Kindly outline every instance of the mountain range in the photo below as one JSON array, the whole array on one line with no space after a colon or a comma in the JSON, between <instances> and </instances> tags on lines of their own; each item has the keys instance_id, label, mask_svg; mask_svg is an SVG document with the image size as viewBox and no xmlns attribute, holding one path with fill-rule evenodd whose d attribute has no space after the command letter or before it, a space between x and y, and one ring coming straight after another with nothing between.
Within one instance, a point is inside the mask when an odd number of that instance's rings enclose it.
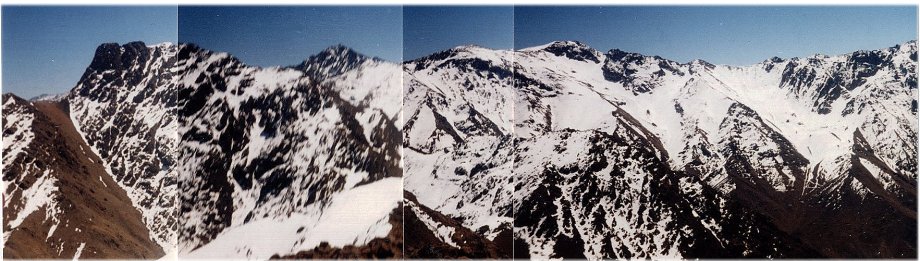
<instances>
[{"instance_id":1,"label":"mountain range","mask_svg":"<svg viewBox=\"0 0 920 261\"><path fill-rule=\"evenodd\" d=\"M686 63L614 49L604 53L576 41L560 41L512 51L464 45L398 64L368 56L340 45L332 46L293 66L253 67L230 55L189 44L102 44L77 85L67 94L28 101L7 93L3 97L4 257L158 258L167 255L192 258L639 258L655 257L720 258L757 257L916 258L917 116L917 41L876 50L786 59L774 57L750 66L715 65L698 59Z\"/></svg>"}]
</instances>

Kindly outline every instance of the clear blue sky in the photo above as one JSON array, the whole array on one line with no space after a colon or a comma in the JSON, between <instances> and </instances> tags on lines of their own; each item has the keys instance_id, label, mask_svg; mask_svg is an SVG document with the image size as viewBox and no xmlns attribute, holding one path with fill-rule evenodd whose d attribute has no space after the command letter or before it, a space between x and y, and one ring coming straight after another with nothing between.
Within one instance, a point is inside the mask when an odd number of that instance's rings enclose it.
<instances>
[{"instance_id":1,"label":"clear blue sky","mask_svg":"<svg viewBox=\"0 0 920 261\"><path fill-rule=\"evenodd\" d=\"M473 44L494 49L511 49L514 45L514 8L510 6L405 6L404 11L404 44L403 48L406 61L431 54L435 52L462 45Z\"/></svg>"},{"instance_id":2,"label":"clear blue sky","mask_svg":"<svg viewBox=\"0 0 920 261\"><path fill-rule=\"evenodd\" d=\"M247 64L259 66L283 66L294 65L332 45L342 44L363 54L397 62L402 60L402 6L350 6L346 7L326 6L281 6L267 7L245 6L207 6L195 7L179 6L179 41L185 43L194 43L208 49L230 53Z\"/></svg>"},{"instance_id":3,"label":"clear blue sky","mask_svg":"<svg viewBox=\"0 0 920 261\"><path fill-rule=\"evenodd\" d=\"M153 44L167 41L196 43L206 48L231 53L247 63L260 66L293 65L331 45L343 44L365 54L393 61L416 58L459 45L474 44L496 49L524 48L559 40L579 40L603 51L614 48L672 59L681 62L699 58L718 64L744 65L756 63L773 56L788 58L806 56L817 53L839 54L861 49L878 49L917 39L917 6L866 7L862 6L832 7L821 6L785 7L766 6L752 7L609 6L605 7L463 6L366 6L196 7L154 6L40 7L4 6L2 10L3 92L12 92L26 98L45 93L63 93L73 87L91 60L96 47L103 42L125 43L138 40Z\"/></svg>"},{"instance_id":4,"label":"clear blue sky","mask_svg":"<svg viewBox=\"0 0 920 261\"><path fill-rule=\"evenodd\" d=\"M95 49L100 43L115 42L122 44L132 41L143 41L150 45L163 42L177 42L177 33L176 6L95 7L2 6L2 72L3 78L2 87L4 93L11 92L27 99L45 93L63 93L73 88L93 58Z\"/></svg>"},{"instance_id":5,"label":"clear blue sky","mask_svg":"<svg viewBox=\"0 0 920 261\"><path fill-rule=\"evenodd\" d=\"M806 56L818 53L832 55L846 53L862 49L879 49L917 39L917 6L868 7L862 6L833 7L821 6L779 7L772 6L752 7L549 7L515 6L515 48L518 49L547 43L556 40L579 40L602 52L615 48L650 55L656 55L681 62L686 62L698 58L717 64L742 65L754 64L774 56L786 58Z\"/></svg>"}]
</instances>

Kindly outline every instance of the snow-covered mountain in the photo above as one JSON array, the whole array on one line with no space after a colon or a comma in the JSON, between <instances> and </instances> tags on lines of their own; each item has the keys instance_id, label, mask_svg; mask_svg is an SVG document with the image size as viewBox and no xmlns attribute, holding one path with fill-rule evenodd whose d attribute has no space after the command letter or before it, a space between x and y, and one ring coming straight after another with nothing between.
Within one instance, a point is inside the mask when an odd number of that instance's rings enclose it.
<instances>
[{"instance_id":1,"label":"snow-covered mountain","mask_svg":"<svg viewBox=\"0 0 920 261\"><path fill-rule=\"evenodd\" d=\"M404 111L406 118L404 130L405 162L405 190L414 194L419 204L461 221L464 227L479 233L496 244L510 246L496 248L504 253L479 252L488 256L477 256L470 253L467 257L487 258L510 257L512 217L511 205L513 121L512 117L513 103L511 88L511 52L490 50L475 46L462 46L403 63L405 88ZM451 238L462 231L451 227L432 225L432 233L449 245L460 248ZM415 215L424 216L412 202L405 202ZM414 256L433 258L440 256Z\"/></svg>"},{"instance_id":2,"label":"snow-covered mountain","mask_svg":"<svg viewBox=\"0 0 920 261\"><path fill-rule=\"evenodd\" d=\"M604 53L570 40L510 52L469 46L459 47L405 63L405 101L406 190L416 195L419 203L461 221L464 226L492 239L498 231L495 225L507 221L506 206L513 203L515 257L763 257L915 257L916 201L916 41L889 48L840 55L787 59L774 58L745 67L715 65L699 60L686 63L617 50ZM434 225L431 233L449 245L452 228ZM509 200L505 184L513 183L513 200Z\"/></svg>"},{"instance_id":3,"label":"snow-covered mountain","mask_svg":"<svg viewBox=\"0 0 920 261\"><path fill-rule=\"evenodd\" d=\"M24 101L13 95L4 95L4 148L11 153L4 153L4 217L18 217L4 220L6 244L4 248L9 257L41 258L159 258L176 247L176 174L173 169L176 141L175 45L166 43L150 47L138 41L122 45L109 43L98 46L92 61L75 87L69 93L37 97L31 101ZM33 218L40 208L44 211L44 221L36 222Z\"/></svg>"},{"instance_id":4,"label":"snow-covered mountain","mask_svg":"<svg viewBox=\"0 0 920 261\"><path fill-rule=\"evenodd\" d=\"M402 198L401 136L401 71L399 65L361 55L343 46L333 46L309 58L299 66L262 68L246 65L228 54L209 51L193 45L181 45L179 53L179 68L183 73L178 83L180 147L178 157L184 159L176 165L180 174L182 226L180 230L181 255L192 257L236 257L263 258L301 254L321 247L341 248L369 245L374 239L395 240L388 237L392 230L402 230L390 222L394 209L399 209ZM389 254L402 254L400 237Z\"/></svg>"},{"instance_id":5,"label":"snow-covered mountain","mask_svg":"<svg viewBox=\"0 0 920 261\"><path fill-rule=\"evenodd\" d=\"M179 75L176 66L178 46L168 43L148 46L141 42L132 42L120 46L114 43L102 44L97 48L95 57L74 89L66 96L72 121L87 143L102 160L108 172L127 193L133 204L143 215L143 219L155 240L163 249L170 250L175 249L177 244L177 192L176 151L178 139L177 132L177 108L176 83Z\"/></svg>"},{"instance_id":6,"label":"snow-covered mountain","mask_svg":"<svg viewBox=\"0 0 920 261\"><path fill-rule=\"evenodd\" d=\"M678 198L689 198L693 187L705 187L719 191L719 198L739 203L770 221L779 231L801 241L806 249L830 257L851 257L916 256L912 232L916 226L916 108L916 41L890 48L840 55L784 60L775 58L749 67L717 66L699 60L683 64L658 57L612 50L604 54L577 42L558 42L521 50L514 56L516 81L515 135L521 139L515 167L517 204L528 201L539 187L526 176L565 167L577 177L594 171L584 161L596 158L589 149L598 145L597 137L581 146L568 147L561 141L556 143L569 152L576 166L566 166L562 157L525 156L567 131L572 135L633 137L624 152L607 161L626 166L595 165L602 175L591 176L588 182L609 189L617 184L628 185L608 192L622 196L626 190L648 191L643 186L661 186L665 181L648 182L668 169L703 182L680 179ZM639 225L657 221L660 229L639 233L656 240L638 240L644 255L684 255L679 251L669 251L667 235L675 234L664 221L681 219L653 209L652 220L640 220L650 206L627 204L634 211L625 211L623 206L588 209L608 216L606 225L613 227L626 225L626 231L636 231ZM546 251L558 242L526 225L514 231L532 246L530 251L537 256L559 254ZM586 242L632 242L621 235L596 237L601 230L589 230L577 225L559 230L568 237L578 234ZM649 155L657 158L658 170L635 171L635 148L645 142ZM603 251L586 246L583 253L589 257L616 256L630 251ZM560 189L584 197L585 191L574 192L570 182L561 182ZM529 217L526 206L517 209L516 221ZM700 219L709 230L725 222ZM852 234L860 234L865 242L853 243ZM598 198L590 197L574 203L598 202ZM735 234L713 230L717 238ZM586 211L577 221L592 220ZM625 200L634 203L645 192ZM670 237L677 242L695 239ZM854 224L872 224L872 230ZM565 224L561 215L550 215ZM612 153L611 148L603 148L603 153ZM674 206L679 202L662 202Z\"/></svg>"},{"instance_id":7,"label":"snow-covered mountain","mask_svg":"<svg viewBox=\"0 0 920 261\"><path fill-rule=\"evenodd\" d=\"M68 93L60 93L58 94L42 94L29 99L29 101L59 101L66 97Z\"/></svg>"},{"instance_id":8,"label":"snow-covered mountain","mask_svg":"<svg viewBox=\"0 0 920 261\"><path fill-rule=\"evenodd\" d=\"M699 60L684 63L615 49L604 53L578 42L564 41L512 51L465 45L399 64L366 56L337 44L293 66L264 68L247 65L229 54L207 50L191 44L102 44L75 89L63 96L27 101L10 94L3 97L3 129L4 257L90 257L155 258L176 250L182 258L359 258L363 257L464 258L823 257L916 257L917 101L917 41L877 50L786 59L774 57L750 66L715 65Z\"/></svg>"}]
</instances>

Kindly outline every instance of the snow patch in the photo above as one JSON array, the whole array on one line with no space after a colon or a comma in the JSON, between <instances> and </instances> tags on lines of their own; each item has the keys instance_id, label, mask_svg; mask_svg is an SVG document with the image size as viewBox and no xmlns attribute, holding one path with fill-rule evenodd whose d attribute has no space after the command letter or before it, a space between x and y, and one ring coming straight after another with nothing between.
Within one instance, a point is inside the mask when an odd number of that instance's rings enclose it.
<instances>
[{"instance_id":1,"label":"snow patch","mask_svg":"<svg viewBox=\"0 0 920 261\"><path fill-rule=\"evenodd\" d=\"M232 258L267 259L273 255L285 255L311 249L323 242L327 242L334 247L342 247L348 245L363 245L375 238L386 237L392 227L389 223L389 216L402 199L402 178L386 178L379 181L357 187L334 194L328 206L324 207L314 204L306 211L292 214L287 217L271 217L224 229L215 239L183 256L183 258Z\"/></svg>"},{"instance_id":2,"label":"snow patch","mask_svg":"<svg viewBox=\"0 0 920 261\"><path fill-rule=\"evenodd\" d=\"M85 242L83 243L81 243L79 247L77 249L74 255L73 260L78 260L81 255L84 248L86 244Z\"/></svg>"}]
</instances>

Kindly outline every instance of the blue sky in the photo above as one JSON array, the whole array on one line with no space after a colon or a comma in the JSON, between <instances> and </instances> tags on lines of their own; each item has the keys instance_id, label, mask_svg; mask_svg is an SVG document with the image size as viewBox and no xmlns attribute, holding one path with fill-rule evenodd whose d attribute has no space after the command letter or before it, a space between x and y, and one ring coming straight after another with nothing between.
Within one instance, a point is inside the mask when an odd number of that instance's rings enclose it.
<instances>
[{"instance_id":1,"label":"blue sky","mask_svg":"<svg viewBox=\"0 0 920 261\"><path fill-rule=\"evenodd\" d=\"M517 49L543 44L556 40L579 40L602 52L614 48L650 55L657 55L683 63L698 58L717 64L744 65L753 64L774 56L787 58L806 56L817 53L833 55L864 49L879 49L917 39L917 6L868 7L862 6L835 7L821 6L779 7L772 6L746 7L549 7L515 6L515 45Z\"/></svg>"},{"instance_id":2,"label":"blue sky","mask_svg":"<svg viewBox=\"0 0 920 261\"><path fill-rule=\"evenodd\" d=\"M96 47L101 43L110 42L124 43L140 40L152 45L163 42L177 42L176 6L92 7L46 7L2 6L2 56L3 93L12 92L24 98L29 98L45 93L63 93L73 88L93 58Z\"/></svg>"},{"instance_id":3,"label":"blue sky","mask_svg":"<svg viewBox=\"0 0 920 261\"><path fill-rule=\"evenodd\" d=\"M347 7L325 6L285 6L265 7L243 6L213 6L193 7L179 6L179 41L185 43L195 43L204 48L229 53L237 57L247 64L259 66L281 66L294 65L332 45L342 44L364 54L398 62L402 60L402 6L351 6Z\"/></svg>"},{"instance_id":4,"label":"blue sky","mask_svg":"<svg viewBox=\"0 0 920 261\"><path fill-rule=\"evenodd\" d=\"M407 61L460 45L474 44L494 49L511 49L514 45L514 33L513 29L514 15L514 8L510 6L480 6L476 7L466 6L406 6L404 10L404 54Z\"/></svg>"},{"instance_id":5,"label":"blue sky","mask_svg":"<svg viewBox=\"0 0 920 261\"><path fill-rule=\"evenodd\" d=\"M756 63L773 56L788 58L816 54L840 54L862 49L878 49L917 39L917 6L868 7L864 6L806 6L788 7L766 6L731 7L635 6L580 7L526 6L347 6L291 6L269 7L237 6L182 7L168 6L75 6L42 7L2 6L3 92L12 92L26 98L45 93L64 93L74 86L91 60L96 46L106 42L124 43L139 40L151 44L163 42L191 42L209 49L231 53L248 64L260 66L280 66L293 65L331 45L343 44L365 54L393 61L416 58L460 45L474 44L496 49L524 48L559 40L577 40L603 51L614 48L686 62L697 58L720 64L743 65Z\"/></svg>"}]
</instances>

